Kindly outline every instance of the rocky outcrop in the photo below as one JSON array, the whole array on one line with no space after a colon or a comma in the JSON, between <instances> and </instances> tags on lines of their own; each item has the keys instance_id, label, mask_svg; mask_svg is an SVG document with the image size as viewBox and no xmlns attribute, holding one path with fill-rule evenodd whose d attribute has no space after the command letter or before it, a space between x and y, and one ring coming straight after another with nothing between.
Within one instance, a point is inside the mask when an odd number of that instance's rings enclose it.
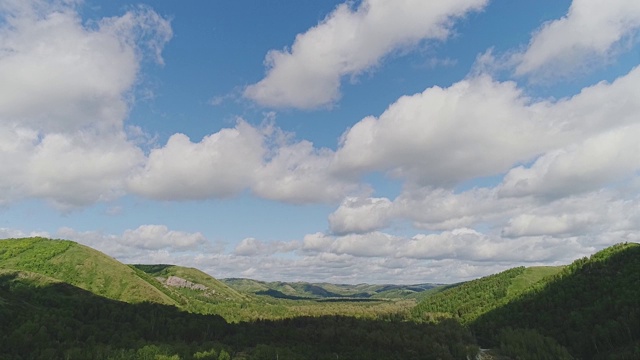
<instances>
[{"instance_id":1,"label":"rocky outcrop","mask_svg":"<svg viewBox=\"0 0 640 360\"><path fill-rule=\"evenodd\" d=\"M161 280L165 285L174 287L187 288L195 290L199 290L204 291L208 290L208 288L201 284L194 283L185 279L175 276L169 276L166 280L164 279Z\"/></svg>"}]
</instances>

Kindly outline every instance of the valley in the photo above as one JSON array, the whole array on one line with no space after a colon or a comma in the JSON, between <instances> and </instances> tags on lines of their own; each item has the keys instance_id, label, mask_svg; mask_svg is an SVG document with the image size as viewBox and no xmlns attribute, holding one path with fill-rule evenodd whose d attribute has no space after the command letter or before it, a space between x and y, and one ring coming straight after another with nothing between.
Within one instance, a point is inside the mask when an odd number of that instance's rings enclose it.
<instances>
[{"instance_id":1,"label":"valley","mask_svg":"<svg viewBox=\"0 0 640 360\"><path fill-rule=\"evenodd\" d=\"M71 241L40 238L0 239L0 351L3 359L43 358L162 359L332 359L337 357L355 359L464 359L478 355L481 347L493 349L483 355L504 359L637 359L640 352L640 245L632 243L619 244L567 265L558 267L516 267L501 273L460 284L440 284L390 285L266 282L247 279L216 279L198 269L164 264L126 265L98 251Z\"/></svg>"}]
</instances>

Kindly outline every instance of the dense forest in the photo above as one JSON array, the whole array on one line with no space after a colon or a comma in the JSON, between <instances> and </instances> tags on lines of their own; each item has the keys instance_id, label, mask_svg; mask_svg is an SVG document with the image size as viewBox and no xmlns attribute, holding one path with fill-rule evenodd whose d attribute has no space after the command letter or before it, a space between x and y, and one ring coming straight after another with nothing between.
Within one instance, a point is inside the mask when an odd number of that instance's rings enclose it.
<instances>
[{"instance_id":1,"label":"dense forest","mask_svg":"<svg viewBox=\"0 0 640 360\"><path fill-rule=\"evenodd\" d=\"M444 321L437 324L421 324L410 322L370 320L341 316L300 317L276 321L259 320L229 324L220 316L189 313L172 306L146 302L133 304L107 299L65 283L53 282L37 274L5 271L0 277L0 350L3 359L256 359L465 359L478 351L471 333L455 321Z\"/></svg>"},{"instance_id":2,"label":"dense forest","mask_svg":"<svg viewBox=\"0 0 640 360\"><path fill-rule=\"evenodd\" d=\"M520 267L469 282L433 288L380 286L294 283L262 283L247 279L237 279L224 283L196 269L169 265L125 265L95 250L70 241L31 238L0 240L0 359L380 359L508 359L640 359L640 244L619 244L563 267ZM255 294L267 290L279 291L274 296ZM375 294L394 293L390 298L376 299ZM252 291L232 286L237 281ZM421 293L422 300L416 305L415 293Z\"/></svg>"}]
</instances>

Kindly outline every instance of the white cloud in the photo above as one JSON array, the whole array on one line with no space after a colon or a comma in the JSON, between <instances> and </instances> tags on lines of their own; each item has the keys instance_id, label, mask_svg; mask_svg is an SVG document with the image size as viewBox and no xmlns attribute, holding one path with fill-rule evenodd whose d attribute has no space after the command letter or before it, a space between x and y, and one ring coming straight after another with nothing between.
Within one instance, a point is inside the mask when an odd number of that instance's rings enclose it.
<instances>
[{"instance_id":1,"label":"white cloud","mask_svg":"<svg viewBox=\"0 0 640 360\"><path fill-rule=\"evenodd\" d=\"M551 124L537 114L548 104L544 103L531 104L513 82L496 82L486 76L479 76L461 81L448 88L432 87L419 94L401 97L377 118L367 117L356 124L343 135L341 146L336 155L338 166L347 172L390 171L393 176L404 178L423 185L450 185L469 178L492 175L508 170L516 162L527 160L551 145L559 142L561 138L548 130Z\"/></svg>"},{"instance_id":2,"label":"white cloud","mask_svg":"<svg viewBox=\"0 0 640 360\"><path fill-rule=\"evenodd\" d=\"M302 248L304 251L315 252L323 252L328 250L332 243L333 239L325 234L320 232L316 232L318 233L308 234L303 237L303 241Z\"/></svg>"},{"instance_id":3,"label":"white cloud","mask_svg":"<svg viewBox=\"0 0 640 360\"><path fill-rule=\"evenodd\" d=\"M312 108L332 103L340 97L339 89L342 76L349 75L354 76L377 65L382 58L395 50L412 47L426 39L443 40L450 36L455 19L463 16L469 12L481 10L487 2L486 0L458 0L443 2L427 2L419 0L365 0L354 10L349 2L340 5L318 25L297 36L291 50L285 49L281 51L272 50L266 55L265 63L268 68L266 77L258 83L248 86L243 95L263 105L277 107Z\"/></svg>"},{"instance_id":4,"label":"white cloud","mask_svg":"<svg viewBox=\"0 0 640 360\"><path fill-rule=\"evenodd\" d=\"M388 226L391 216L392 202L386 198L372 198L346 197L340 205L339 208L329 215L329 223L331 231L336 234L357 233L363 233L373 231Z\"/></svg>"},{"instance_id":5,"label":"white cloud","mask_svg":"<svg viewBox=\"0 0 640 360\"><path fill-rule=\"evenodd\" d=\"M248 189L258 196L267 199L296 204L336 202L348 193L360 191L364 188L351 179L341 177L333 171L334 152L328 149L317 149L308 141L290 142L291 136L272 126L255 127L240 119L234 129L228 128L207 136L198 143L193 143L183 134L174 134L163 147L152 149L144 166L139 169L128 179L131 192L155 199L170 200L181 200L230 197Z\"/></svg>"},{"instance_id":6,"label":"white cloud","mask_svg":"<svg viewBox=\"0 0 640 360\"><path fill-rule=\"evenodd\" d=\"M530 167L518 166L509 171L505 176L500 191L501 196L514 196L537 195L555 197L559 197L581 192L596 190L605 185L626 180L635 175L640 169L640 141L640 126L636 125L618 128L589 138L579 144L573 144L561 149L551 151L542 156Z\"/></svg>"},{"instance_id":7,"label":"white cloud","mask_svg":"<svg viewBox=\"0 0 640 360\"><path fill-rule=\"evenodd\" d=\"M346 254L358 257L376 257L393 255L400 244L400 238L381 232L374 232L365 234L351 234L337 237L331 247L331 251L340 254Z\"/></svg>"},{"instance_id":8,"label":"white cloud","mask_svg":"<svg viewBox=\"0 0 640 360\"><path fill-rule=\"evenodd\" d=\"M303 140L292 144L278 144L274 150L276 154L269 159L258 171L252 189L255 194L263 198L298 204L325 202L334 202L338 201L347 194L356 191L360 188L355 181L339 176L332 170L333 166L334 152L328 149L315 149L311 142Z\"/></svg>"},{"instance_id":9,"label":"white cloud","mask_svg":"<svg viewBox=\"0 0 640 360\"><path fill-rule=\"evenodd\" d=\"M9 228L0 228L0 239L14 238L37 237L50 237L49 233L44 231L31 231L27 233L21 230Z\"/></svg>"},{"instance_id":10,"label":"white cloud","mask_svg":"<svg viewBox=\"0 0 640 360\"><path fill-rule=\"evenodd\" d=\"M67 227L63 227L57 230L56 237L72 240L99 250L126 263L138 262L153 263L150 259L162 256L163 252L171 251L177 258L184 253L207 246L208 241L204 235L199 232L195 233L171 230L166 225L142 225L137 228L125 230L121 235L109 234L98 231L80 231Z\"/></svg>"},{"instance_id":11,"label":"white cloud","mask_svg":"<svg viewBox=\"0 0 640 360\"><path fill-rule=\"evenodd\" d=\"M124 245L138 248L155 250L168 248L175 249L184 249L193 248L204 243L206 239L200 232L190 233L179 231L170 230L164 225L142 225L135 229L124 231L119 241Z\"/></svg>"},{"instance_id":12,"label":"white cloud","mask_svg":"<svg viewBox=\"0 0 640 360\"><path fill-rule=\"evenodd\" d=\"M138 79L140 64L147 53L152 50L154 60L161 61L160 50L172 35L169 23L147 7L138 7L119 17L102 19L88 25L83 24L73 2L55 2L32 1L28 2L3 2L0 23L0 104L0 138L4 141L0 148L0 158L4 169L12 176L3 176L0 182L0 203L6 203L26 197L49 199L57 207L67 209L113 198L123 192L123 180L127 173L143 159L142 152L126 138L123 125L129 106L129 94Z\"/></svg>"},{"instance_id":13,"label":"white cloud","mask_svg":"<svg viewBox=\"0 0 640 360\"><path fill-rule=\"evenodd\" d=\"M59 134L52 134L44 137L34 149L26 166L24 186L28 189L27 196L51 200L57 206L62 208L69 207L85 206L97 201L107 201L123 194L124 179L132 168L138 164L143 158L143 153L121 136L108 137L80 136L66 136Z\"/></svg>"},{"instance_id":14,"label":"white cloud","mask_svg":"<svg viewBox=\"0 0 640 360\"><path fill-rule=\"evenodd\" d=\"M211 197L229 197L241 192L252 183L256 170L261 166L265 150L263 143L263 133L240 119L235 128L228 128L203 138L200 142L194 143L184 134L175 134L171 136L164 147L152 150L144 167L134 174L129 181L131 192L156 199L171 200L201 199Z\"/></svg>"},{"instance_id":15,"label":"white cloud","mask_svg":"<svg viewBox=\"0 0 640 360\"><path fill-rule=\"evenodd\" d=\"M545 23L533 36L525 52L514 55L517 63L516 74L521 75L534 73L546 77L567 75L608 59L624 45L624 40L633 37L640 27L640 3L634 0L613 0L607 1L573 0L568 12L563 18Z\"/></svg>"},{"instance_id":16,"label":"white cloud","mask_svg":"<svg viewBox=\"0 0 640 360\"><path fill-rule=\"evenodd\" d=\"M246 238L239 242L236 246L233 252L234 255L245 256L258 256L271 255L277 253L284 253L291 252L298 249L300 246L299 242L295 241L285 242L287 241L276 241L264 242L252 237Z\"/></svg>"}]
</instances>

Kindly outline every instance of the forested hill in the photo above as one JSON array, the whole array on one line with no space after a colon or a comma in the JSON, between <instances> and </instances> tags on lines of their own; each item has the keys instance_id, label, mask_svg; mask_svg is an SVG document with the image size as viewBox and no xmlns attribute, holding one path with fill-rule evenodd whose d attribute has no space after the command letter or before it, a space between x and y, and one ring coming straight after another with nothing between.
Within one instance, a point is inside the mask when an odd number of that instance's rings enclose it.
<instances>
[{"instance_id":1,"label":"forested hill","mask_svg":"<svg viewBox=\"0 0 640 360\"><path fill-rule=\"evenodd\" d=\"M440 316L453 317L470 326L483 347L493 347L509 342L513 347L522 346L516 350L504 348L503 353L515 352L527 353L526 347L554 347L556 342L567 348L574 357L580 359L640 359L640 244L626 243L612 246L593 255L589 258L582 258L563 268L515 268L493 275L456 286L424 299L413 311L413 316L420 319L436 318Z\"/></svg>"},{"instance_id":2,"label":"forested hill","mask_svg":"<svg viewBox=\"0 0 640 360\"><path fill-rule=\"evenodd\" d=\"M590 257L577 260L547 282L536 284L533 291L528 292L518 299L484 314L471 324L479 339L489 344L495 344L501 330L506 327L532 329L545 336L552 337L569 349L577 359L640 359L640 244L626 243L613 246L597 253Z\"/></svg>"},{"instance_id":3,"label":"forested hill","mask_svg":"<svg viewBox=\"0 0 640 360\"><path fill-rule=\"evenodd\" d=\"M550 277L561 271L564 267L516 267L503 272L464 283L451 286L444 290L426 298L417 305L412 311L414 318L421 320L431 320L441 316L454 317L466 324L471 322L481 315L495 308L502 306L515 299L522 294L532 289L534 285L546 282Z\"/></svg>"}]
</instances>

